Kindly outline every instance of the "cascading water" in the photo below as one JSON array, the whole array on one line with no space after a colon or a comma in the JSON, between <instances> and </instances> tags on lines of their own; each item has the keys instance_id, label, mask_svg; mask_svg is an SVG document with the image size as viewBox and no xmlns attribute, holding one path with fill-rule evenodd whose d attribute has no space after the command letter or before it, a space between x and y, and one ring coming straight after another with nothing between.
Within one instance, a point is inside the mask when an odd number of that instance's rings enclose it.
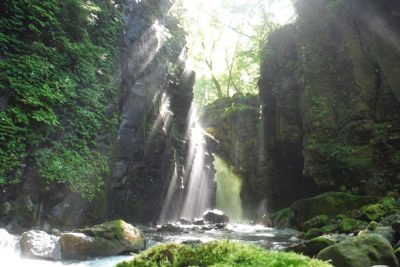
<instances>
[{"instance_id":1,"label":"cascading water","mask_svg":"<svg viewBox=\"0 0 400 267\"><path fill-rule=\"evenodd\" d=\"M208 173L205 169L210 167L205 165L206 149L205 134L198 120L197 114L195 106L192 106L189 127L191 127L191 134L188 155L186 165L186 170L189 170L189 174L186 195L182 211L181 216L187 218L193 218L201 216L205 211L211 207L211 202L212 192L211 183L212 179L208 177Z\"/></svg>"},{"instance_id":2,"label":"cascading water","mask_svg":"<svg viewBox=\"0 0 400 267\"><path fill-rule=\"evenodd\" d=\"M216 200L216 205L219 210L221 210L233 220L239 220L243 219L243 213L241 200L240 195L241 186L241 182L240 178L235 175L232 171L230 167L224 160L217 156L213 156L215 157L214 166L216 170L215 178L214 178L217 185Z\"/></svg>"},{"instance_id":3,"label":"cascading water","mask_svg":"<svg viewBox=\"0 0 400 267\"><path fill-rule=\"evenodd\" d=\"M116 264L125 260L131 260L133 256L118 256L112 257L98 258L86 261L55 261L36 259L23 258L20 255L19 237L10 234L5 230L0 228L0 256L1 262L0 266L15 266L44 267L60 267L64 266L75 267L111 267L116 265ZM35 246L39 247L48 245L44 243L35 243Z\"/></svg>"},{"instance_id":4,"label":"cascading water","mask_svg":"<svg viewBox=\"0 0 400 267\"><path fill-rule=\"evenodd\" d=\"M178 172L178 165L175 163L160 217L159 223L164 223L170 220L176 220L182 217L190 219L201 217L206 210L212 208L213 198L213 182L212 178L213 174L212 168L208 165L207 157L210 157L206 147L206 134L199 123L197 115L196 107L192 105L190 113L186 137L189 143L185 163L184 170ZM180 172L183 176L178 176Z\"/></svg>"}]
</instances>

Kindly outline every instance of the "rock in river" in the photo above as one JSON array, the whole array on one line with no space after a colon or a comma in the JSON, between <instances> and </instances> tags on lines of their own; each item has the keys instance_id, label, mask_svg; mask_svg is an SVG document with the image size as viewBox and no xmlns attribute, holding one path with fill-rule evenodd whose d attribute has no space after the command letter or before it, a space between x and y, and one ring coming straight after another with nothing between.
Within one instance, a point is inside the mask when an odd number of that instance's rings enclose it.
<instances>
[{"instance_id":1,"label":"rock in river","mask_svg":"<svg viewBox=\"0 0 400 267\"><path fill-rule=\"evenodd\" d=\"M221 211L216 209L213 210L210 210L205 212L203 215L203 217L206 222L215 224L220 223L228 223L230 218Z\"/></svg>"},{"instance_id":2,"label":"rock in river","mask_svg":"<svg viewBox=\"0 0 400 267\"><path fill-rule=\"evenodd\" d=\"M59 237L54 236L50 235L43 231L36 230L32 230L23 233L20 239L21 255L25 257L34 258L40 258L52 260L57 260L61 259L61 256L59 242Z\"/></svg>"},{"instance_id":3,"label":"rock in river","mask_svg":"<svg viewBox=\"0 0 400 267\"><path fill-rule=\"evenodd\" d=\"M116 220L91 227L73 232L62 234L60 239L61 245L62 257L65 259L84 259L92 257L107 256L117 255L123 252L129 252L141 250L145 248L145 240L143 234L138 229L127 223L121 220Z\"/></svg>"}]
</instances>

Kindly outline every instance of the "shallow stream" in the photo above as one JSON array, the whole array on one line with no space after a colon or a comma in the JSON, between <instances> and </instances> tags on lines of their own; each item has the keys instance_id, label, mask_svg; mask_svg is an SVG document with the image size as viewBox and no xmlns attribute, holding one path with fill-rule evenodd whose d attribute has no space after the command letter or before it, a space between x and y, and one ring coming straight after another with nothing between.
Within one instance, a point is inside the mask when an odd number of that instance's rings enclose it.
<instances>
[{"instance_id":1,"label":"shallow stream","mask_svg":"<svg viewBox=\"0 0 400 267\"><path fill-rule=\"evenodd\" d=\"M223 239L253 244L269 249L276 250L280 250L289 245L299 241L296 237L298 233L294 230L289 229L285 230L279 230L265 227L261 225L253 225L237 223L232 223L221 229L213 229L207 226L183 225L164 231L160 231L155 228L139 227L145 235L147 242L147 249L157 244L170 242L181 243L193 243L204 242ZM10 235L5 231L0 228L0 252L1 266L18 266L41 267L58 267L62 266L79 267L111 267L122 261L133 259L134 255L127 255L92 259L85 261L53 261L26 259L20 257L19 246L19 237Z\"/></svg>"}]
</instances>

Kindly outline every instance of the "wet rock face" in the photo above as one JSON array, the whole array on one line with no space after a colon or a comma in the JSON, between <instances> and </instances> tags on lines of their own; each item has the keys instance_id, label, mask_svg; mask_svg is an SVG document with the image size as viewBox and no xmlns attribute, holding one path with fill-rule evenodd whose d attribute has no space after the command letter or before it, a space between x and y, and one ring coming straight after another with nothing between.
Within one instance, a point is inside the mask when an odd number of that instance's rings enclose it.
<instances>
[{"instance_id":1,"label":"wet rock face","mask_svg":"<svg viewBox=\"0 0 400 267\"><path fill-rule=\"evenodd\" d=\"M168 1L159 1L126 1L125 10L126 31L118 79L120 90L119 104L120 118L115 154L115 163L110 183L110 190L108 208L109 216L113 218L123 218L130 221L143 222L153 222L158 219L169 182L175 169L181 178L187 146L186 134L189 111L193 96L194 73L185 68L185 62L178 58L185 47L184 32L178 26L178 21L166 14L172 4ZM173 65L175 68L168 68L167 65Z\"/></svg>"},{"instance_id":2,"label":"wet rock face","mask_svg":"<svg viewBox=\"0 0 400 267\"><path fill-rule=\"evenodd\" d=\"M270 208L277 209L288 206L296 200L327 190L346 191L362 194L374 194L384 192L394 184L400 168L399 140L400 132L400 100L399 96L400 80L400 52L395 44L400 38L398 7L397 1L304 1L297 1L298 21L293 25L286 26L270 35L267 45L259 83L261 99L265 105L264 112L266 163L268 190L266 194Z\"/></svg>"},{"instance_id":3,"label":"wet rock face","mask_svg":"<svg viewBox=\"0 0 400 267\"><path fill-rule=\"evenodd\" d=\"M52 260L61 260L61 253L59 243L59 237L54 236L50 235L45 232L36 230L31 230L22 234L20 239L21 255L24 257L34 258L38 258Z\"/></svg>"}]
</instances>

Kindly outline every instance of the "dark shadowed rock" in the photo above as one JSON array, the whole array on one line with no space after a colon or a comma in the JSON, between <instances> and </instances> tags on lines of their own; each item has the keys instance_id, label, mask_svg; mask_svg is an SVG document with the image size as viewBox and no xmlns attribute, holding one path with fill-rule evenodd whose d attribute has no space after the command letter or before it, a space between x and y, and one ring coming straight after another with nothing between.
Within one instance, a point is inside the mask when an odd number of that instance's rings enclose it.
<instances>
[{"instance_id":1,"label":"dark shadowed rock","mask_svg":"<svg viewBox=\"0 0 400 267\"><path fill-rule=\"evenodd\" d=\"M228 223L230 218L221 211L216 209L213 210L210 210L205 212L203 215L203 217L206 222L215 224L220 223Z\"/></svg>"}]
</instances>

